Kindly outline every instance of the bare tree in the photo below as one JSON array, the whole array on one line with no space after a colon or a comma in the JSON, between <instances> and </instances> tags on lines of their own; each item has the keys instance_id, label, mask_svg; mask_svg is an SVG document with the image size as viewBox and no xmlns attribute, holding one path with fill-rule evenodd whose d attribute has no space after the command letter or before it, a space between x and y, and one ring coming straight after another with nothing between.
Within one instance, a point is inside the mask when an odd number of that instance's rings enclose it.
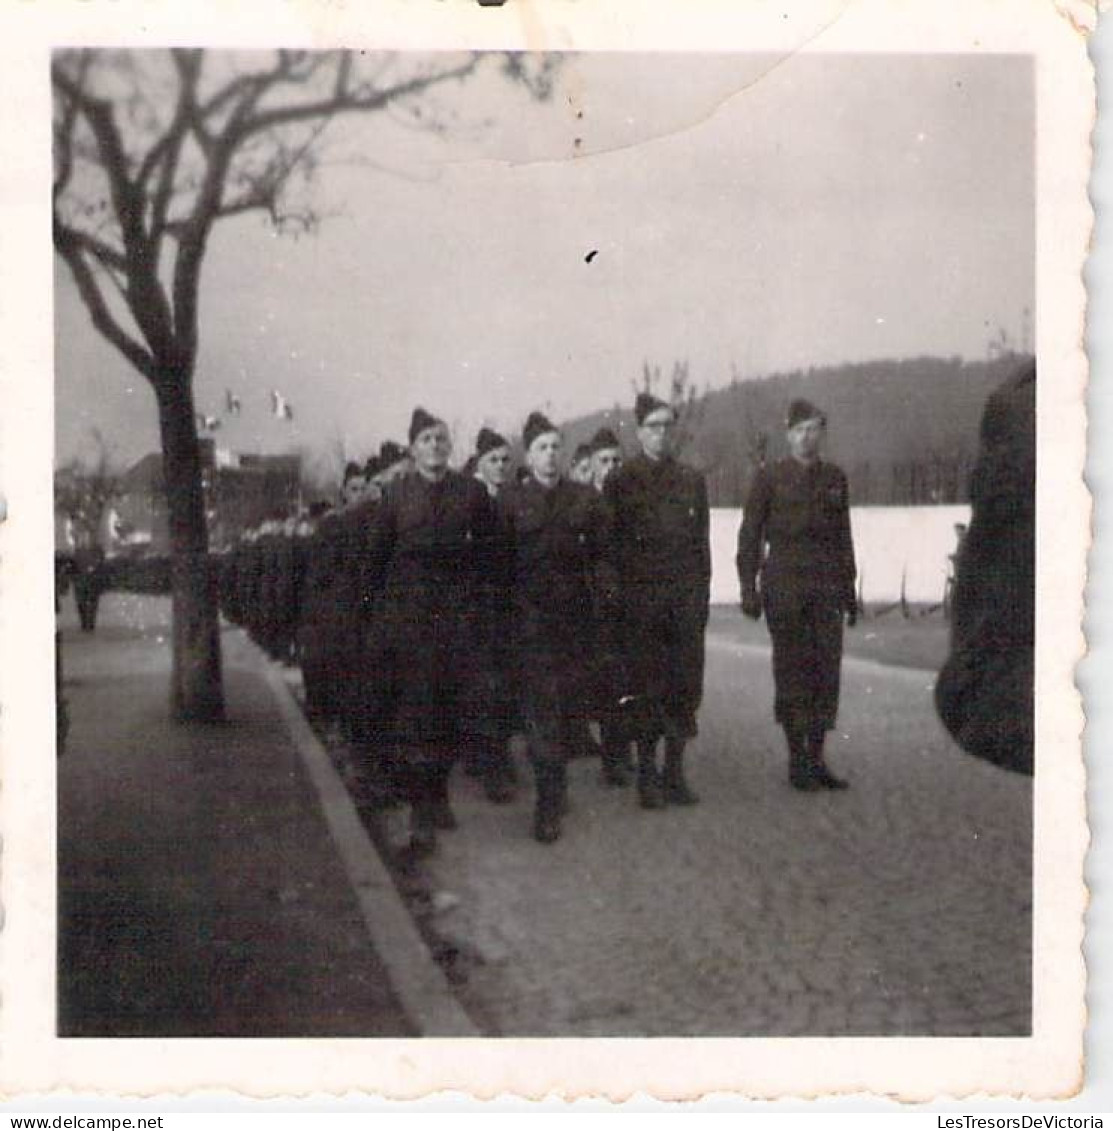
<instances>
[{"instance_id":1,"label":"bare tree","mask_svg":"<svg viewBox=\"0 0 1113 1131\"><path fill-rule=\"evenodd\" d=\"M108 446L100 432L93 429L93 437L96 453L91 461L74 460L57 468L54 474L54 512L69 520L74 533L75 543L86 548L99 546L106 512L111 504L122 492L121 476L113 464Z\"/></svg>"},{"instance_id":2,"label":"bare tree","mask_svg":"<svg viewBox=\"0 0 1113 1131\"><path fill-rule=\"evenodd\" d=\"M192 383L200 344L199 293L203 261L215 225L229 218L258 211L283 232L312 232L318 218L304 194L317 164L321 134L342 114L390 112L419 127L437 128L422 99L436 88L469 79L488 58L500 60L505 75L541 98L551 93L551 61L519 56L406 56L284 50L243 56L182 49L167 52L61 51L53 59L54 125L53 235L56 252L67 265L96 330L151 384L157 402L173 561L173 671L170 703L176 719L219 720L224 711L215 584L207 557L207 533Z\"/></svg>"}]
</instances>

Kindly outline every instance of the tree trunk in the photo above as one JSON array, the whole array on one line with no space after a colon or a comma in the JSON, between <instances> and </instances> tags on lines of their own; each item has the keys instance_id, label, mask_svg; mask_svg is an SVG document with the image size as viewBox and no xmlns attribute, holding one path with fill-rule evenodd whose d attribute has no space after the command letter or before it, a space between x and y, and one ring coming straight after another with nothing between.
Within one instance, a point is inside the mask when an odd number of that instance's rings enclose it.
<instances>
[{"instance_id":1,"label":"tree trunk","mask_svg":"<svg viewBox=\"0 0 1113 1131\"><path fill-rule=\"evenodd\" d=\"M209 561L201 460L194 413L190 372L167 369L157 392L172 563L172 589L173 595L171 712L176 721L218 721L224 718L224 710L216 578Z\"/></svg>"}]
</instances>

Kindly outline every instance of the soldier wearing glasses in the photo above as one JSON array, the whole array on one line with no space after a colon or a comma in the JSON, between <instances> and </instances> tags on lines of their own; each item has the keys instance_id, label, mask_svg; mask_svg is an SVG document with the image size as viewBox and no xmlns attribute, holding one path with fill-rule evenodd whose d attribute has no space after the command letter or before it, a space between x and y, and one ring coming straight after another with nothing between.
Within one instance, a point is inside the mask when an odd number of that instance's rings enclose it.
<instances>
[{"instance_id":1,"label":"soldier wearing glasses","mask_svg":"<svg viewBox=\"0 0 1113 1131\"><path fill-rule=\"evenodd\" d=\"M702 698L704 647L710 589L709 510L703 475L675 459L677 414L669 404L643 391L637 398L634 411L641 452L608 475L603 489L610 525L609 554L613 599L621 627L628 690L633 699L639 801L644 808L657 809L669 804L691 805L699 800L684 779L685 744L697 734L696 716ZM664 738L664 762L659 764L657 747Z\"/></svg>"},{"instance_id":2,"label":"soldier wearing glasses","mask_svg":"<svg viewBox=\"0 0 1113 1131\"><path fill-rule=\"evenodd\" d=\"M737 564L743 614L757 620L764 611L772 642L776 719L785 731L790 757L790 785L802 791L845 789L848 784L829 771L824 758L825 734L834 727L838 708L844 615L849 626L856 621L855 567L846 474L820 457L826 433L826 416L807 400L794 400L785 419L789 457L757 471L744 510L738 542Z\"/></svg>"}]
</instances>

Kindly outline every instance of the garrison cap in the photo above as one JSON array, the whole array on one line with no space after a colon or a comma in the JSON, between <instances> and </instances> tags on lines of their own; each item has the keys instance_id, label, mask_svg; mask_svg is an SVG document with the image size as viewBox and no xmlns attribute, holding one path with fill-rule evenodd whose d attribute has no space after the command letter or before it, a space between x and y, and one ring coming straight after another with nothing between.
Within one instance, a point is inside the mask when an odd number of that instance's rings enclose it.
<instances>
[{"instance_id":1,"label":"garrison cap","mask_svg":"<svg viewBox=\"0 0 1113 1131\"><path fill-rule=\"evenodd\" d=\"M398 443L388 440L381 445L379 455L380 471L387 470L407 456L406 449Z\"/></svg>"},{"instance_id":2,"label":"garrison cap","mask_svg":"<svg viewBox=\"0 0 1113 1131\"><path fill-rule=\"evenodd\" d=\"M610 428L602 427L593 436L589 446L592 454L604 450L621 448L620 441L614 432Z\"/></svg>"},{"instance_id":3,"label":"garrison cap","mask_svg":"<svg viewBox=\"0 0 1113 1131\"><path fill-rule=\"evenodd\" d=\"M430 428L443 424L444 423L420 406L414 409L409 428L409 441L411 445L422 432Z\"/></svg>"},{"instance_id":4,"label":"garrison cap","mask_svg":"<svg viewBox=\"0 0 1113 1131\"><path fill-rule=\"evenodd\" d=\"M790 403L786 416L786 427L790 429L804 421L818 419L825 427L827 422L825 413L809 401L800 397Z\"/></svg>"},{"instance_id":5,"label":"garrison cap","mask_svg":"<svg viewBox=\"0 0 1113 1131\"><path fill-rule=\"evenodd\" d=\"M493 450L504 447L509 447L508 441L500 434L484 426L478 433L476 444L476 456L481 457Z\"/></svg>"},{"instance_id":6,"label":"garrison cap","mask_svg":"<svg viewBox=\"0 0 1113 1131\"><path fill-rule=\"evenodd\" d=\"M640 427L648 416L659 409L665 408L672 410L672 405L650 393L644 391L638 393L635 401L634 412L636 423Z\"/></svg>"},{"instance_id":7,"label":"garrison cap","mask_svg":"<svg viewBox=\"0 0 1113 1131\"><path fill-rule=\"evenodd\" d=\"M534 411L529 414L523 429L523 444L527 452L538 437L547 433L560 431L542 412Z\"/></svg>"}]
</instances>

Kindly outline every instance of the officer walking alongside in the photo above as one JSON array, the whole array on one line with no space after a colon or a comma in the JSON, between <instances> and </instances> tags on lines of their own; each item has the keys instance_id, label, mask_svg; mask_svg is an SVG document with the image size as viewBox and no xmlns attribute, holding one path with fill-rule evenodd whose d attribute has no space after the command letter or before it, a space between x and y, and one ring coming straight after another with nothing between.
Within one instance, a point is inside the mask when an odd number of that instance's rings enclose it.
<instances>
[{"instance_id":1,"label":"officer walking alongside","mask_svg":"<svg viewBox=\"0 0 1113 1131\"><path fill-rule=\"evenodd\" d=\"M790 457L758 470L746 503L738 540L737 564L743 614L757 620L764 611L772 640L776 721L784 728L790 756L790 785L801 791L846 789L847 783L830 772L824 758L824 736L835 724L839 698L843 621L852 626L857 618L856 570L850 523L847 478L840 468L820 458L826 431L826 416L807 400L794 400L785 419Z\"/></svg>"},{"instance_id":2,"label":"officer walking alongside","mask_svg":"<svg viewBox=\"0 0 1113 1131\"><path fill-rule=\"evenodd\" d=\"M656 809L669 804L692 805L699 800L684 778L684 753L687 742L697 734L696 716L702 697L705 631L709 605L711 566L707 491L703 475L674 458L677 418L672 405L643 391L634 403L640 453L609 475L603 488L610 525L609 552L631 693L637 697L638 797L643 808ZM663 773L657 762L657 745L663 736L665 751Z\"/></svg>"}]
</instances>

